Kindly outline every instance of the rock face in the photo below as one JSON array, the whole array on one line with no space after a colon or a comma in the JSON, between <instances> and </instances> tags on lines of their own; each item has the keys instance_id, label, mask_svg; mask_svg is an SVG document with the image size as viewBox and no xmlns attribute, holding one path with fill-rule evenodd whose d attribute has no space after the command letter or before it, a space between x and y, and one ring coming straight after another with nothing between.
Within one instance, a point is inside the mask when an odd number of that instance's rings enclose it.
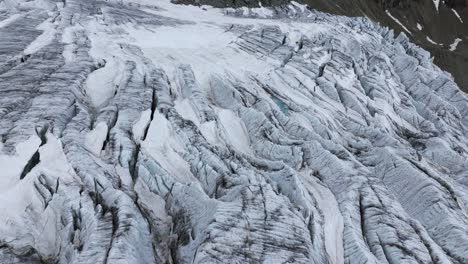
<instances>
[{"instance_id":1,"label":"rock face","mask_svg":"<svg viewBox=\"0 0 468 264\"><path fill-rule=\"evenodd\" d=\"M448 75L432 64L429 53L411 43L403 33L395 38L391 30L378 26L367 19L330 16L293 3L285 8L223 9L175 5L165 1L117 1L69 0L65 2L7 0L0 5L0 206L0 263L456 263L468 263L468 113L468 98Z\"/></svg>"}]
</instances>

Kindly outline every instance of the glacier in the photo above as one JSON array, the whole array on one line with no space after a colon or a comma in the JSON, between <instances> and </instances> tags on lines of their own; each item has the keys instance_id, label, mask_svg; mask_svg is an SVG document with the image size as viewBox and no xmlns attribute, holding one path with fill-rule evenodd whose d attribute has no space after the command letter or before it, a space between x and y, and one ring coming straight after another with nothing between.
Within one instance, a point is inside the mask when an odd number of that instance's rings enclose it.
<instances>
[{"instance_id":1,"label":"glacier","mask_svg":"<svg viewBox=\"0 0 468 264\"><path fill-rule=\"evenodd\" d=\"M207 6L176 5L167 0L99 0L35 1L3 0L0 6L0 263L409 263L468 263L468 97L458 87L451 76L434 65L430 53L411 43L403 33L395 37L393 31L364 18L352 18L321 13L294 2L284 7L234 8L219 9Z\"/></svg>"}]
</instances>

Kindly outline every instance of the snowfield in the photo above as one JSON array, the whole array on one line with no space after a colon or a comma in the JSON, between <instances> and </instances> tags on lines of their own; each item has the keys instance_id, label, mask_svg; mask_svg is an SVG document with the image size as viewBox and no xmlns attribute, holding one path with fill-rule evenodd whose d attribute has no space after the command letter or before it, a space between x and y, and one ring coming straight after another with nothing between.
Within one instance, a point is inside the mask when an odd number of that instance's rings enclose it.
<instances>
[{"instance_id":1,"label":"snowfield","mask_svg":"<svg viewBox=\"0 0 468 264\"><path fill-rule=\"evenodd\" d=\"M404 34L395 37L393 32L364 19L333 16L314 11L294 2L286 7L267 8L217 9L211 7L174 5L167 0L134 0L116 1L70 0L65 2L4 0L0 4L0 213L0 263L400 263L468 263L468 96L460 91L450 75L433 65L430 54L411 43Z\"/></svg>"}]
</instances>

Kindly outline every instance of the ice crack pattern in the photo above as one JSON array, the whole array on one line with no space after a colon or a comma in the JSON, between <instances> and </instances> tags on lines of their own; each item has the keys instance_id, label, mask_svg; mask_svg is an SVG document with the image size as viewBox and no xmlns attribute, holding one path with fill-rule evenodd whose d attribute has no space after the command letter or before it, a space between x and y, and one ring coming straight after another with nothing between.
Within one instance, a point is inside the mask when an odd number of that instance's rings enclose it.
<instances>
[{"instance_id":1,"label":"ice crack pattern","mask_svg":"<svg viewBox=\"0 0 468 264\"><path fill-rule=\"evenodd\" d=\"M9 0L0 2L0 256L0 263L374 263L468 263L468 139L468 98L457 86L449 75L433 65L430 54L411 43L404 34L395 37L391 31L362 18L346 18L317 12L295 3L285 7L229 9L176 5L167 1L133 0L116 1L70 0L63 2L44 0L27 1Z\"/></svg>"}]
</instances>

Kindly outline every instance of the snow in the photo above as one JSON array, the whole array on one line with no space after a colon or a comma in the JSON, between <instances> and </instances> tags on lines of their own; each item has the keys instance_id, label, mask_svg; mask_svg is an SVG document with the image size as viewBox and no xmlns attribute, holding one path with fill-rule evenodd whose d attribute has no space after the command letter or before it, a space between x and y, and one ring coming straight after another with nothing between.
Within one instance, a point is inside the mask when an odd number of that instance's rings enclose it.
<instances>
[{"instance_id":1,"label":"snow","mask_svg":"<svg viewBox=\"0 0 468 264\"><path fill-rule=\"evenodd\" d=\"M180 61L191 64L195 74L202 88L206 88L210 75L216 73L222 75L226 75L226 70L238 77L243 78L246 73L254 75L262 75L275 67L265 61L259 60L249 60L249 55L237 49L233 44L237 40L237 36L228 32L220 26L206 23L199 25L183 25L175 28L171 27L159 27L155 34L149 34L145 29L126 28L131 38L141 46L145 55L150 58L155 63L162 66L170 74ZM299 34L293 33L288 40L295 43ZM206 56L206 49L210 49L210 56ZM250 61L250 63L246 64L245 61ZM312 26L309 31L313 30Z\"/></svg>"},{"instance_id":2,"label":"snow","mask_svg":"<svg viewBox=\"0 0 468 264\"><path fill-rule=\"evenodd\" d=\"M309 183L312 188L315 198L324 215L324 223L325 245L326 250L331 261L331 263L344 263L343 233L344 226L343 225L343 217L340 212L337 202L333 194L330 190L315 180L311 180Z\"/></svg>"},{"instance_id":3,"label":"snow","mask_svg":"<svg viewBox=\"0 0 468 264\"><path fill-rule=\"evenodd\" d=\"M0 166L2 169L2 177L0 177L0 189L3 193L10 189L14 186L19 182L21 172L27 162L32 156L35 153L41 142L37 136L33 136L28 140L23 142L16 146L16 154L12 156L0 154Z\"/></svg>"},{"instance_id":4,"label":"snow","mask_svg":"<svg viewBox=\"0 0 468 264\"><path fill-rule=\"evenodd\" d=\"M261 18L266 18L270 17L275 13L272 10L264 7L259 7L261 8L252 8L249 10L249 14L255 14L259 16Z\"/></svg>"},{"instance_id":5,"label":"snow","mask_svg":"<svg viewBox=\"0 0 468 264\"><path fill-rule=\"evenodd\" d=\"M296 30L293 30L289 32L288 31L288 35L286 41L290 46L294 47L294 49L296 52L300 49L299 44L302 38L302 34L300 31Z\"/></svg>"},{"instance_id":6,"label":"snow","mask_svg":"<svg viewBox=\"0 0 468 264\"><path fill-rule=\"evenodd\" d=\"M393 20L403 28L407 33L412 34L410 30L408 29L396 18L387 10L385 10L386 14Z\"/></svg>"},{"instance_id":7,"label":"snow","mask_svg":"<svg viewBox=\"0 0 468 264\"><path fill-rule=\"evenodd\" d=\"M20 3L20 1L16 0L4 0L0 2L0 8L13 9L17 7Z\"/></svg>"},{"instance_id":8,"label":"snow","mask_svg":"<svg viewBox=\"0 0 468 264\"><path fill-rule=\"evenodd\" d=\"M0 21L0 28L2 28L8 26L8 25L21 17L23 16L20 14L14 14L5 19Z\"/></svg>"},{"instance_id":9,"label":"snow","mask_svg":"<svg viewBox=\"0 0 468 264\"><path fill-rule=\"evenodd\" d=\"M39 198L34 186L35 182L40 174L56 177L63 183L69 184L76 179L73 176L73 170L69 165L63 151L61 141L51 134L47 134L47 144L39 148L41 141L38 136L34 136L16 146L16 154L12 156L0 154L0 167L2 167L0 181L0 209L2 213L0 216L0 232L3 238L18 244L25 243L35 243L35 241L30 241L32 234L42 241L37 246L38 251L48 254L55 254L54 250L57 236L54 221L46 221L53 213L51 210L41 211L43 217L36 219L36 222L32 223L28 214L32 213L39 208L44 208L44 205ZM40 163L20 181L20 173L27 162L38 149L40 154ZM29 229L33 225L38 225L40 233L31 234Z\"/></svg>"},{"instance_id":10,"label":"snow","mask_svg":"<svg viewBox=\"0 0 468 264\"><path fill-rule=\"evenodd\" d=\"M62 54L65 59L66 62L73 62L75 59L75 51L76 47L75 40L77 32L82 31L85 29L80 25L74 25L76 26L71 26L67 27L63 30L61 42L65 44L63 53Z\"/></svg>"},{"instance_id":11,"label":"snow","mask_svg":"<svg viewBox=\"0 0 468 264\"><path fill-rule=\"evenodd\" d=\"M123 77L118 74L123 71L122 70L123 65L119 61L111 59L110 61L106 62L105 66L91 73L86 81L85 88L86 86L86 92L89 96L93 103L96 108L99 108L105 105L110 98L112 98L118 88L120 80Z\"/></svg>"},{"instance_id":12,"label":"snow","mask_svg":"<svg viewBox=\"0 0 468 264\"><path fill-rule=\"evenodd\" d=\"M105 140L107 136L108 130L107 124L103 122L99 122L95 127L94 129L89 132L86 136L85 143L85 145L90 152L97 156L99 156Z\"/></svg>"},{"instance_id":13,"label":"snow","mask_svg":"<svg viewBox=\"0 0 468 264\"><path fill-rule=\"evenodd\" d=\"M10 113L0 120L9 129L0 139L0 143L0 189L0 238L8 247L36 249L42 257L61 263L100 262L150 263L154 262L209 263L228 258L233 262L314 262L318 263L373 262L386 258L398 264L413 257L427 264L436 259L448 264L449 255L462 260L467 251L466 215L462 206L468 199L462 183L466 177L466 138L457 136L466 132L468 100L448 75L432 65L428 53L400 36L395 40L387 30L364 19L339 17L312 12L295 2L277 15L265 7L230 11L208 7L176 6L165 0L139 0L144 6L129 5L138 1L89 1L69 0L63 9L74 18L57 26L49 24L53 38L61 34L66 64L51 78L43 79L45 66L35 59L21 66L33 66L40 80L51 92L11 97L21 114ZM47 133L47 143L41 146L40 138L24 127L34 127L44 119L61 139ZM34 153L40 153L40 162L20 181L22 170ZM117 5L130 14L129 19L109 11ZM28 52L35 52L47 43L38 38ZM427 148L420 150L407 135L415 135ZM0 251L0 262L8 258L2 247ZM15 145L16 153L3 154ZM63 50L49 51L59 57ZM44 185L45 195L35 189ZM30 71L19 77L29 80ZM12 82L12 86L23 87L21 82ZM189 237L182 243L180 234ZM102 12L92 14L98 6ZM69 93L67 85L74 85Z\"/></svg>"},{"instance_id":14,"label":"snow","mask_svg":"<svg viewBox=\"0 0 468 264\"><path fill-rule=\"evenodd\" d=\"M455 15L460 21L462 24L463 22L463 21L461 17L458 12L454 9L451 9Z\"/></svg>"},{"instance_id":15,"label":"snow","mask_svg":"<svg viewBox=\"0 0 468 264\"><path fill-rule=\"evenodd\" d=\"M185 23L175 26L170 25L153 27L149 26L142 27L129 24L122 25L119 30L123 29L129 34L124 39L121 34L117 39L113 36L114 33L104 29L103 22L97 21L89 22L85 29L91 32L92 48L91 53L94 59L109 59L109 47L113 47L113 57L118 53L114 49L118 49L118 43L126 43L130 45L137 43L146 57L166 71L171 79L174 68L182 61L191 65L195 75L199 82L202 89L207 89L209 76L214 73L225 75L228 69L230 74L244 79L246 74L260 76L277 66L262 60L251 60L249 55L237 48L235 44L239 36L228 30L231 25L249 26L258 24L258 19L226 16L222 10L209 7L205 7L206 11L198 7L181 5L174 9L168 0L157 2L160 9L156 10L148 8L144 11ZM261 24L279 27L286 32L292 32L288 38L289 42L296 42L301 35L313 36L327 30L327 26L307 23L296 23L292 31L291 25L285 21L265 18L261 20ZM265 17L273 15L260 8L253 11L262 13ZM206 50L210 50L210 56L206 55ZM126 54L118 57L126 57ZM246 65L245 61L251 61ZM140 68L142 64L138 64Z\"/></svg>"},{"instance_id":16,"label":"snow","mask_svg":"<svg viewBox=\"0 0 468 264\"><path fill-rule=\"evenodd\" d=\"M41 164L45 166L41 170L47 174L55 176L60 179L63 183L71 183L77 180L73 169L68 162L67 158L64 153L62 144L61 140L52 134L47 132L46 136L48 142L39 149ZM47 166L52 164L54 166Z\"/></svg>"},{"instance_id":17,"label":"snow","mask_svg":"<svg viewBox=\"0 0 468 264\"><path fill-rule=\"evenodd\" d=\"M457 38L456 38L452 44L450 46L450 51L455 51L458 45L462 40L463 39Z\"/></svg>"},{"instance_id":18,"label":"snow","mask_svg":"<svg viewBox=\"0 0 468 264\"><path fill-rule=\"evenodd\" d=\"M191 105L190 99L182 99L184 100L179 100L174 103L175 104L174 106L177 111L184 119L189 120L193 122L198 125L200 124L200 120L198 119L197 115Z\"/></svg>"},{"instance_id":19,"label":"snow","mask_svg":"<svg viewBox=\"0 0 468 264\"><path fill-rule=\"evenodd\" d=\"M432 44L437 45L442 45L434 41L428 36L426 36L426 40Z\"/></svg>"},{"instance_id":20,"label":"snow","mask_svg":"<svg viewBox=\"0 0 468 264\"><path fill-rule=\"evenodd\" d=\"M192 174L188 164L179 153L183 153L183 148L184 144L178 139L177 139L169 121L159 112L155 112L153 119L150 125L146 139L141 144L142 149L152 157L159 162L162 167L172 175L176 175L177 180L181 182L197 182L197 179Z\"/></svg>"},{"instance_id":21,"label":"snow","mask_svg":"<svg viewBox=\"0 0 468 264\"><path fill-rule=\"evenodd\" d=\"M143 138L145 132L148 128L151 120L151 109L147 109L140 114L140 118L135 122L132 128L132 131L133 137L136 142L140 142Z\"/></svg>"},{"instance_id":22,"label":"snow","mask_svg":"<svg viewBox=\"0 0 468 264\"><path fill-rule=\"evenodd\" d=\"M49 0L4 0L0 1L0 9L4 8L7 9L13 10L15 9L19 10L30 9L43 9L52 10L55 6L54 2Z\"/></svg>"},{"instance_id":23,"label":"snow","mask_svg":"<svg viewBox=\"0 0 468 264\"><path fill-rule=\"evenodd\" d=\"M437 12L438 14L439 10L440 0L433 0L433 2L435 6Z\"/></svg>"},{"instance_id":24,"label":"snow","mask_svg":"<svg viewBox=\"0 0 468 264\"><path fill-rule=\"evenodd\" d=\"M24 54L33 54L52 42L55 38L56 32L57 34L56 28L56 24L52 23L52 18L51 18L46 21L40 24L36 29L43 30L43 33L36 38L33 42L29 44L27 48L24 50Z\"/></svg>"},{"instance_id":25,"label":"snow","mask_svg":"<svg viewBox=\"0 0 468 264\"><path fill-rule=\"evenodd\" d=\"M232 47L231 43L235 41L237 36L226 31L225 29L213 24L204 24L200 25L184 25L176 27L159 27L155 34L148 34L147 30L130 27L126 28L131 38L138 43L146 56L159 65L169 73L182 61L192 65L195 75L202 86L207 84L210 74L214 73L225 74L225 69L229 68L231 72L240 74L242 78L246 70L257 74L261 74L271 68L268 64L256 61L248 64L244 62L249 59L246 54ZM206 50L210 50L210 56L206 56Z\"/></svg>"},{"instance_id":26,"label":"snow","mask_svg":"<svg viewBox=\"0 0 468 264\"><path fill-rule=\"evenodd\" d=\"M200 125L199 128L202 134L208 142L214 145L219 144L219 140L217 134L217 123L214 121L208 121L210 122L206 122Z\"/></svg>"},{"instance_id":27,"label":"snow","mask_svg":"<svg viewBox=\"0 0 468 264\"><path fill-rule=\"evenodd\" d=\"M303 4L301 4L295 1L291 1L291 5L292 5L299 8L302 11L300 12L305 12L307 8L307 6Z\"/></svg>"},{"instance_id":28,"label":"snow","mask_svg":"<svg viewBox=\"0 0 468 264\"><path fill-rule=\"evenodd\" d=\"M227 138L227 142L228 142L232 145L239 151L246 154L252 154L252 150L251 150L247 131L244 123L232 110L223 109L218 112L218 116L224 132Z\"/></svg>"}]
</instances>

